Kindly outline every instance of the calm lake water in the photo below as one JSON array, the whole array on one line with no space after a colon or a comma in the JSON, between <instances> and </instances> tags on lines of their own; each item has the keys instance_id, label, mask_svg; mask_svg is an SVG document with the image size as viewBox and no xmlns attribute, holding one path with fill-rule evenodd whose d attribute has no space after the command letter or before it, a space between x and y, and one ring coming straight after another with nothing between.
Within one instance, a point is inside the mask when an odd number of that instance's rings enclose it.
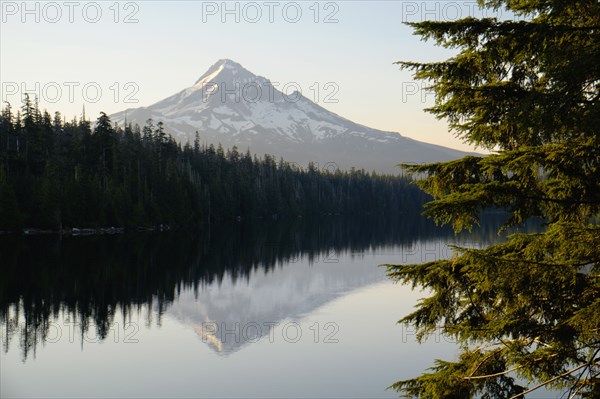
<instances>
[{"instance_id":1,"label":"calm lake water","mask_svg":"<svg viewBox=\"0 0 600 399\"><path fill-rule=\"evenodd\" d=\"M0 237L0 319L2 352L0 356L0 397L209 397L213 398L252 397L397 397L396 393L385 388L397 380L416 376L432 364L434 358L452 359L457 349L449 339L437 334L419 346L412 329L395 322L410 312L423 293L388 281L381 263L416 263L451 256L450 243L481 247L499 239L496 234L497 220L486 221L483 228L457 237L448 229L439 229L418 217L405 217L399 220L350 220L332 217L310 222L302 219L292 222L246 222L214 227L202 232L183 231L83 237Z\"/></svg>"}]
</instances>

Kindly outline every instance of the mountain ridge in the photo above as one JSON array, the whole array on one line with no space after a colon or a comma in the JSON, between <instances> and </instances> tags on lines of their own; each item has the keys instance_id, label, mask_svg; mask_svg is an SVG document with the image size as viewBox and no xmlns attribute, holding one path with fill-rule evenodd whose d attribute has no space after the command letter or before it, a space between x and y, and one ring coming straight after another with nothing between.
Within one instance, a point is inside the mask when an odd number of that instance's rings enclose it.
<instances>
[{"instance_id":1,"label":"mountain ridge","mask_svg":"<svg viewBox=\"0 0 600 399\"><path fill-rule=\"evenodd\" d=\"M359 168L387 173L399 173L398 163L421 163L447 161L460 158L470 153L407 138L396 132L383 131L359 124L334 113L307 98L298 91L287 94L280 91L265 77L253 74L238 63L229 59L221 59L214 64L190 86L147 107L131 108L112 115L113 122L119 123L130 122L142 125L149 119L163 122L166 131L181 143L193 142L196 130L206 144L220 143L226 147L248 148L257 155L270 154L305 166L310 162L321 164L335 164L342 169Z\"/></svg>"}]
</instances>

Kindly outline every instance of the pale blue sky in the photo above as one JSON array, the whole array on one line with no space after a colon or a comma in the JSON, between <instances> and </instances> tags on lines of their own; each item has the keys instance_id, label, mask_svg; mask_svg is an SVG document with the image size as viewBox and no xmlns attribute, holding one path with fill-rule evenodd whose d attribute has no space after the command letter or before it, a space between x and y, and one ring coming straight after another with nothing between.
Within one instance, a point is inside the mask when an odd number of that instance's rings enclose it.
<instances>
[{"instance_id":1,"label":"pale blue sky","mask_svg":"<svg viewBox=\"0 0 600 399\"><path fill-rule=\"evenodd\" d=\"M230 58L256 74L264 76L275 82L296 84L305 96L314 100L326 108L356 122L379 129L398 132L411 138L461 149L470 149L448 131L446 124L421 110L433 102L433 96L415 91L419 88L408 72L402 72L392 63L397 60L435 61L447 58L453 53L421 41L402 21L428 19L452 19L476 14L473 1L353 1L323 2L307 1L207 2L198 1L74 2L72 6L64 3L28 2L24 10L22 2L2 1L2 23L0 29L0 76L3 101L8 100L15 106L24 90L37 91L41 97L41 106L52 112L59 110L69 118L80 114L84 102L87 114L95 118L100 111L112 113L131 107L147 106L191 85L218 59ZM335 102L324 102L327 95ZM126 16L133 23L125 23ZM329 15L330 24L324 21Z\"/></svg>"}]
</instances>

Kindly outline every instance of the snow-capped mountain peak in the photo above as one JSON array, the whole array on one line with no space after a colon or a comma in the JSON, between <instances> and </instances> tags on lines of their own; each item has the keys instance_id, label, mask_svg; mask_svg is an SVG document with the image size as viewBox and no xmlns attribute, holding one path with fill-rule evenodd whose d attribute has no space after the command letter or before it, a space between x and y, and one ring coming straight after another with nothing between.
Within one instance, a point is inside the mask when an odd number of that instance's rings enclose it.
<instances>
[{"instance_id":1,"label":"snow-capped mountain peak","mask_svg":"<svg viewBox=\"0 0 600 399\"><path fill-rule=\"evenodd\" d=\"M219 81L224 82L230 77L226 75L234 76L239 74L252 75L250 72L245 69L239 64L229 59L221 59L212 66L195 82L194 87L200 87L205 84L211 82L217 82Z\"/></svg>"},{"instance_id":2,"label":"snow-capped mountain peak","mask_svg":"<svg viewBox=\"0 0 600 399\"><path fill-rule=\"evenodd\" d=\"M405 138L398 133L381 131L357 124L325 109L304 96L298 91L287 95L282 92L266 78L253 74L240 64L229 59L221 59L214 64L191 86L167 98L147 107L126 110L112 116L113 121L121 123L125 120L142 125L149 118L163 121L166 130L181 142L191 142L197 130L205 142L214 144L221 143L226 147L237 146L242 149L250 148L252 152L262 155L268 153L306 166L308 162L325 163L334 163L345 169L353 167L384 172L397 172L397 164L401 162L426 162L450 160L465 156L462 152Z\"/></svg>"}]
</instances>

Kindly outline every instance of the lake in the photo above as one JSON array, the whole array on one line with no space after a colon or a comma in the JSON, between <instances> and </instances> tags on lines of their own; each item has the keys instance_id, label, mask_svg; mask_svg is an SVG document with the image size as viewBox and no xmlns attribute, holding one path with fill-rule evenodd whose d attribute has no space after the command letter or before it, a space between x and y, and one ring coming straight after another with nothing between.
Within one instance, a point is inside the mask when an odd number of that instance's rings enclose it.
<instances>
[{"instance_id":1,"label":"lake","mask_svg":"<svg viewBox=\"0 0 600 399\"><path fill-rule=\"evenodd\" d=\"M417 344L414 329L396 323L426 294L389 281L380 263L418 263L451 256L451 244L481 247L497 240L496 230L500 216L491 216L474 233L455 236L449 228L439 228L417 216L404 216L399 219L325 217L319 220L257 221L212 226L201 231L177 231L77 237L39 236L30 237L0 236L0 265L1 397L209 397L214 398L311 397L398 397L396 393L385 389L397 380L417 376L437 358L452 359L457 347L447 338L437 333L424 344Z\"/></svg>"}]
</instances>

